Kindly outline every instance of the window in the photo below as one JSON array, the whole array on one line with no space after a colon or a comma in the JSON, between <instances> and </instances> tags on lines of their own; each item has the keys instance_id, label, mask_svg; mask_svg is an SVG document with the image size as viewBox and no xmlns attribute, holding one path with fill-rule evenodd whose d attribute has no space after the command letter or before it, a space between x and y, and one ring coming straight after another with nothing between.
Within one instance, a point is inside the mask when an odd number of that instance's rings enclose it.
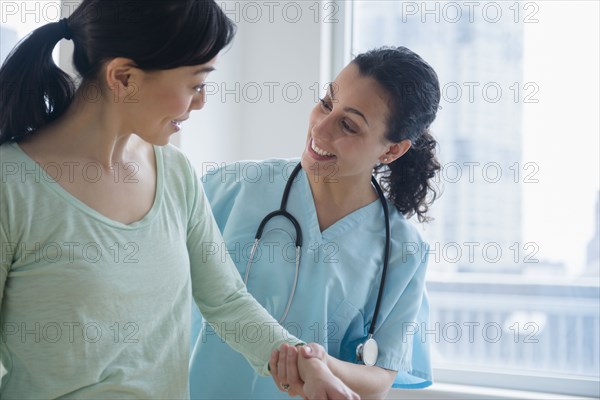
<instances>
[{"instance_id":1,"label":"window","mask_svg":"<svg viewBox=\"0 0 600 400\"><path fill-rule=\"evenodd\" d=\"M58 21L61 17L61 7L69 8L67 5L61 5L61 0L47 0L43 1L1 1L0 6L0 65L5 59L17 43L31 32L36 29L48 23ZM58 46L53 53L55 61L58 63Z\"/></svg>"},{"instance_id":2,"label":"window","mask_svg":"<svg viewBox=\"0 0 600 400\"><path fill-rule=\"evenodd\" d=\"M431 247L428 284L432 304L430 325L421 328L433 343L433 358L437 381L598 396L600 371L599 230L599 158L598 3L585 1L547 1L473 2L353 1L349 51L353 54L384 45L403 45L417 52L437 70L442 90L441 108L432 130L439 142L439 157L443 167L438 181L444 192L431 211L436 220L423 228Z\"/></svg>"}]
</instances>

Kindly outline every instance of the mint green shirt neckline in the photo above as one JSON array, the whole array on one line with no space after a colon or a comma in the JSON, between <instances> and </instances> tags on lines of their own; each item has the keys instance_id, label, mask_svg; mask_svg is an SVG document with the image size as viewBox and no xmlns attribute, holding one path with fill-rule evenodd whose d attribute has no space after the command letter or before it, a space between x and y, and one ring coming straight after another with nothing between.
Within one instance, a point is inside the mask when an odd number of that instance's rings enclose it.
<instances>
[{"instance_id":1,"label":"mint green shirt neckline","mask_svg":"<svg viewBox=\"0 0 600 400\"><path fill-rule=\"evenodd\" d=\"M39 173L41 183L47 188L65 200L71 206L76 208L90 217L112 227L124 230L134 230L139 229L151 223L153 219L158 212L162 203L163 197L164 175L164 166L161 147L153 146L156 163L156 182L155 195L151 209L147 212L143 218L130 224L126 224L109 218L83 202L69 192L57 182L53 180L39 164L28 155L23 150L16 142L11 144L21 155L29 171L35 170L37 175Z\"/></svg>"}]
</instances>

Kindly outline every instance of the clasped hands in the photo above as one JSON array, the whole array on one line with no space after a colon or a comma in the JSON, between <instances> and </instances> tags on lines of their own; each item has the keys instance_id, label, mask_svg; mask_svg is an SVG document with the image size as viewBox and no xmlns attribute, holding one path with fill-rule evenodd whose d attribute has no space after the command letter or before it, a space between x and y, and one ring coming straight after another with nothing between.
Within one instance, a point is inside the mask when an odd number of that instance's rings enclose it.
<instances>
[{"instance_id":1,"label":"clasped hands","mask_svg":"<svg viewBox=\"0 0 600 400\"><path fill-rule=\"evenodd\" d=\"M322 399L361 399L358 395L333 374L327 365L327 353L323 347L315 342L306 345L297 347L286 344L282 344L279 350L273 350L269 362L271 374L274 381L279 390L287 392L290 397L300 396L305 399L311 400Z\"/></svg>"}]
</instances>

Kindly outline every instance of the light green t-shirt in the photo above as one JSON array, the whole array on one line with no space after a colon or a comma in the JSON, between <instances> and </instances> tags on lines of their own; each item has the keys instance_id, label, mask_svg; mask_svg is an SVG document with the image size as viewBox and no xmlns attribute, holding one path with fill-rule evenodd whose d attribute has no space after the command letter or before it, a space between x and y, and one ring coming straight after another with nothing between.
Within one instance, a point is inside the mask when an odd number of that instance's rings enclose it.
<instances>
[{"instance_id":1,"label":"light green t-shirt","mask_svg":"<svg viewBox=\"0 0 600 400\"><path fill-rule=\"evenodd\" d=\"M154 204L143 220L126 225L105 217L71 195L52 179L15 144L5 144L0 147L0 362L4 374L0 384L0 398L149 398L176 399L188 397L188 379L190 311L192 295L203 315L235 349L243 353L257 371L267 375L267 363L271 350L285 341L296 344L297 339L283 331L258 303L248 294L230 258L221 248L223 242L198 179L185 156L173 147L155 148L157 164L157 186ZM95 166L74 166L66 164L46 166L65 173L86 173L86 179L98 179ZM116 178L135 182L134 176Z\"/></svg>"}]
</instances>

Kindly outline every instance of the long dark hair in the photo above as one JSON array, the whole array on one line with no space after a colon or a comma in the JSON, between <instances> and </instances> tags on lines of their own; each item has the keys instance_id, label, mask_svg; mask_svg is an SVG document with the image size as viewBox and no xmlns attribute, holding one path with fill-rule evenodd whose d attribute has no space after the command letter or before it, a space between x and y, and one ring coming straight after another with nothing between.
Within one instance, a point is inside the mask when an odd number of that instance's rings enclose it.
<instances>
[{"instance_id":1,"label":"long dark hair","mask_svg":"<svg viewBox=\"0 0 600 400\"><path fill-rule=\"evenodd\" d=\"M438 78L433 68L418 55L405 47L384 47L360 54L352 62L358 66L361 75L375 79L389 95L391 112L387 122L386 138L396 144L408 138L412 143L411 148L401 157L389 164L378 164L375 169L388 196L398 210L409 218L416 214L419 222L431 220L426 214L431 204L439 194L432 180L441 167L435 155L437 143L429 131L429 127L436 117L441 95Z\"/></svg>"},{"instance_id":2,"label":"long dark hair","mask_svg":"<svg viewBox=\"0 0 600 400\"><path fill-rule=\"evenodd\" d=\"M77 84L52 61L52 50L63 37L74 41L73 65L84 83L96 80L104 62L116 57L131 58L140 69L151 71L203 64L209 61L231 42L235 33L235 25L224 13L214 0L84 0L68 19L45 25L34 31L14 48L0 69L0 144L11 141L18 141L33 133L63 114L73 99Z\"/></svg>"}]
</instances>

